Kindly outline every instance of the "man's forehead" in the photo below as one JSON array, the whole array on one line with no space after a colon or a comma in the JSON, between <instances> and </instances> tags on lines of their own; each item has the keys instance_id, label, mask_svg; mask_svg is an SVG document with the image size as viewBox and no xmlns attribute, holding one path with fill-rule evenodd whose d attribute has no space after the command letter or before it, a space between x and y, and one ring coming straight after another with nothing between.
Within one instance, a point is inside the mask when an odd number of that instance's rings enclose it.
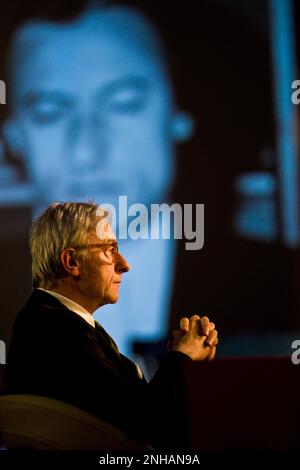
<instances>
[{"instance_id":1,"label":"man's forehead","mask_svg":"<svg viewBox=\"0 0 300 470\"><path fill-rule=\"evenodd\" d=\"M114 82L133 76L146 78L160 84L165 88L169 82L165 58L159 36L147 19L134 10L118 7L97 11L89 11L74 21L63 23L52 23L41 20L26 24L17 31L12 45L9 64L12 86L12 103L18 102L18 98L23 98L24 94L44 90L57 90L74 94L78 97L89 95Z\"/></svg>"},{"instance_id":2,"label":"man's forehead","mask_svg":"<svg viewBox=\"0 0 300 470\"><path fill-rule=\"evenodd\" d=\"M20 27L15 34L12 46L12 55L22 56L38 46L50 48L56 48L58 43L62 46L70 45L75 48L82 39L96 41L99 48L104 41L112 38L116 40L119 38L124 45L129 44L152 55L152 59L162 59L162 46L160 38L151 23L140 13L130 8L118 7L106 9L89 11L82 15L77 19L73 21L62 23L57 23L41 20L30 22ZM61 47L57 52L62 51Z\"/></svg>"}]
</instances>

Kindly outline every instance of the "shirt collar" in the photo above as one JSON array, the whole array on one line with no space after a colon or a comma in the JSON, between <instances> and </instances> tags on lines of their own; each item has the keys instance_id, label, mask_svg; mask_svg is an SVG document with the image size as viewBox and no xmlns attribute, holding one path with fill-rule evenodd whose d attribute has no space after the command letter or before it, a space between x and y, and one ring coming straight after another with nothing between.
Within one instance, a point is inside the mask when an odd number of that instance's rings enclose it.
<instances>
[{"instance_id":1,"label":"shirt collar","mask_svg":"<svg viewBox=\"0 0 300 470\"><path fill-rule=\"evenodd\" d=\"M95 328L95 322L91 313L90 313L80 305L68 298L62 295L52 291L41 288L37 289L45 292L51 295L61 302L67 308L80 316L88 323L93 327Z\"/></svg>"}]
</instances>

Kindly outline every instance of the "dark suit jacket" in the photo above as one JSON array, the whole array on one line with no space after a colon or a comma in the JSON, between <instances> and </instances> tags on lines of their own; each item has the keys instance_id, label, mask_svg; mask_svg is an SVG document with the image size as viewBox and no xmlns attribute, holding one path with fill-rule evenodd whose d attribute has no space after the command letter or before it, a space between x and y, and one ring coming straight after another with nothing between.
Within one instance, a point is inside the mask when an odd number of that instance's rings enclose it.
<instances>
[{"instance_id":1,"label":"dark suit jacket","mask_svg":"<svg viewBox=\"0 0 300 470\"><path fill-rule=\"evenodd\" d=\"M184 392L184 383L182 379L183 368L191 359L182 353L174 352L169 353L165 361L149 384L138 376L135 364L119 352L114 342L98 323L94 329L78 315L68 309L51 295L35 289L24 308L19 313L15 322L11 346L5 371L6 393L23 393L44 395L58 399L82 408L123 429L132 435L160 447L186 444Z\"/></svg>"}]
</instances>

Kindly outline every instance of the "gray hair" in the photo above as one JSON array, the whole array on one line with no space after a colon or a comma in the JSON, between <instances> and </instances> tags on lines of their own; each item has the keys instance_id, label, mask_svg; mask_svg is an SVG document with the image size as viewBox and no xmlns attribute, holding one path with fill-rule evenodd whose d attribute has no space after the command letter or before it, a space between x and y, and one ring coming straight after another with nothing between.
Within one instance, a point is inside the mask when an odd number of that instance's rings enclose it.
<instances>
[{"instance_id":1,"label":"gray hair","mask_svg":"<svg viewBox=\"0 0 300 470\"><path fill-rule=\"evenodd\" d=\"M50 288L56 284L56 280L61 277L62 269L60 258L61 250L86 243L93 232L96 234L96 226L99 219L99 206L93 203L81 202L67 202L65 203L52 203L33 223L30 231L29 242L32 260L32 266L33 288L39 287ZM103 211L103 218L107 213Z\"/></svg>"}]
</instances>

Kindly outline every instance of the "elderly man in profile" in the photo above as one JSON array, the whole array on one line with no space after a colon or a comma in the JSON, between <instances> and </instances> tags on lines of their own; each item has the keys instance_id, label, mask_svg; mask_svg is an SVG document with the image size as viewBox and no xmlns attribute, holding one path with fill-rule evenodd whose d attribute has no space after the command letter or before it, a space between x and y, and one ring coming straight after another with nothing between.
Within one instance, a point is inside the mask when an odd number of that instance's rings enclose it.
<instances>
[{"instance_id":1,"label":"elderly man in profile","mask_svg":"<svg viewBox=\"0 0 300 470\"><path fill-rule=\"evenodd\" d=\"M184 444L184 429L186 416L182 372L187 362L209 360L214 358L218 341L215 325L206 317L181 318L179 329L174 331L168 346L169 350L166 360L161 365L151 382L147 383L138 367L119 352L117 345L105 330L92 318L95 310L108 303L117 303L123 273L129 272L129 265L118 249L116 237L108 221L106 212L96 205L88 203L69 202L52 204L33 223L30 235L30 246L32 258L33 292L27 303L17 316L5 373L7 386L6 393L20 393L42 395L58 399L82 408L121 428L134 437L161 447L179 443Z\"/></svg>"}]
</instances>

